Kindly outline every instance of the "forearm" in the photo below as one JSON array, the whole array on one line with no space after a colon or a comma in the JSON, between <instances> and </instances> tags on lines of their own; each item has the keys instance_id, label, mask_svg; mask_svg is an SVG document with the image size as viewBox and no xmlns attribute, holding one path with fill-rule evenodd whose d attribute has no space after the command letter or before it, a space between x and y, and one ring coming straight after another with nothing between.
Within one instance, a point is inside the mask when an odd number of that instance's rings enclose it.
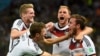
<instances>
[{"instance_id":1,"label":"forearm","mask_svg":"<svg viewBox=\"0 0 100 56\"><path fill-rule=\"evenodd\" d=\"M93 55L91 56L95 56L97 55Z\"/></svg>"},{"instance_id":2,"label":"forearm","mask_svg":"<svg viewBox=\"0 0 100 56\"><path fill-rule=\"evenodd\" d=\"M49 53L44 51L40 56L53 56Z\"/></svg>"},{"instance_id":3,"label":"forearm","mask_svg":"<svg viewBox=\"0 0 100 56\"><path fill-rule=\"evenodd\" d=\"M76 35L75 39L78 40L82 40L83 39L83 35L87 35L93 32L93 29L90 27L85 27L85 29L77 35Z\"/></svg>"},{"instance_id":4,"label":"forearm","mask_svg":"<svg viewBox=\"0 0 100 56\"><path fill-rule=\"evenodd\" d=\"M60 42L69 38L69 35L67 34L61 37L54 38L44 39L44 42L47 44L54 44Z\"/></svg>"},{"instance_id":5,"label":"forearm","mask_svg":"<svg viewBox=\"0 0 100 56\"><path fill-rule=\"evenodd\" d=\"M93 32L93 29L91 27L87 27L87 25L85 28L81 33L85 35L85 34L89 34Z\"/></svg>"},{"instance_id":6,"label":"forearm","mask_svg":"<svg viewBox=\"0 0 100 56\"><path fill-rule=\"evenodd\" d=\"M94 55L88 55L91 56L96 56L96 54L92 54Z\"/></svg>"},{"instance_id":7,"label":"forearm","mask_svg":"<svg viewBox=\"0 0 100 56\"><path fill-rule=\"evenodd\" d=\"M12 30L11 32L11 36L10 34L11 38L15 39L22 35L23 34L27 32L27 30L22 31Z\"/></svg>"},{"instance_id":8,"label":"forearm","mask_svg":"<svg viewBox=\"0 0 100 56\"><path fill-rule=\"evenodd\" d=\"M49 22L45 24L45 25L47 29L47 30L51 30L54 26L54 23L53 22Z\"/></svg>"}]
</instances>

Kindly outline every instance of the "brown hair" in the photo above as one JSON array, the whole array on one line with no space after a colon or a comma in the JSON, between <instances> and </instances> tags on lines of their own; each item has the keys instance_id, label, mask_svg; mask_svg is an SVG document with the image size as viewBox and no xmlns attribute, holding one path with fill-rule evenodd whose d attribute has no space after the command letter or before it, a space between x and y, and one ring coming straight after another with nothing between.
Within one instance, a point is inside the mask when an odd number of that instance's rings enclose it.
<instances>
[{"instance_id":1,"label":"brown hair","mask_svg":"<svg viewBox=\"0 0 100 56\"><path fill-rule=\"evenodd\" d=\"M77 19L76 20L76 24L80 24L80 28L83 30L84 29L87 22L87 19L85 17L78 14L74 14L70 17L73 18Z\"/></svg>"},{"instance_id":2,"label":"brown hair","mask_svg":"<svg viewBox=\"0 0 100 56\"><path fill-rule=\"evenodd\" d=\"M35 22L34 24L33 22L30 28L30 36L33 36L29 38L35 37L36 33L41 33L41 31L44 27L45 29L45 24L41 22Z\"/></svg>"}]
</instances>

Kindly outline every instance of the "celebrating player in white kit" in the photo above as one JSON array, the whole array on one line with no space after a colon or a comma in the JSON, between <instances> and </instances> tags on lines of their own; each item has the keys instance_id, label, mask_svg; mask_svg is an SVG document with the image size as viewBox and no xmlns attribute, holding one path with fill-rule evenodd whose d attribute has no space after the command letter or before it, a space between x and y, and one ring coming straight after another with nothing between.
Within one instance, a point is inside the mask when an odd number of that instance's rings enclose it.
<instances>
[{"instance_id":1,"label":"celebrating player in white kit","mask_svg":"<svg viewBox=\"0 0 100 56\"><path fill-rule=\"evenodd\" d=\"M73 39L72 37L69 47L71 54L71 56L96 56L96 52L94 44L90 37L87 35L83 35L83 39L77 40L75 39L77 34L78 34L82 31L83 31L86 26L86 20L87 22L86 18L80 15L76 14L75 14L71 16L69 23L69 27L71 31L73 31L72 35Z\"/></svg>"},{"instance_id":2,"label":"celebrating player in white kit","mask_svg":"<svg viewBox=\"0 0 100 56\"><path fill-rule=\"evenodd\" d=\"M16 21L14 22L11 30L10 41L9 47L9 51L7 55L8 56L23 56L21 55L25 54L25 53L22 52L25 51L23 52L27 51L26 54L27 54L27 52L30 54L37 55L42 53L41 49L40 48L37 52L36 50L34 46L34 45L33 41L29 38L29 28L32 22L33 24L34 22L34 18L35 14L33 13L35 13L33 7L33 5L31 4L25 4L21 5L21 6L19 11L21 19L14 20Z\"/></svg>"},{"instance_id":3,"label":"celebrating player in white kit","mask_svg":"<svg viewBox=\"0 0 100 56\"><path fill-rule=\"evenodd\" d=\"M20 40L23 39L26 40L26 38L28 35L28 33L27 33L30 26L32 22L34 22L34 20L33 20L35 15L34 14L33 5L31 4L24 4L20 7L19 14L20 12L20 17L23 19L18 19L14 21L16 22L14 22L11 30L10 41L9 50L8 54L9 56L12 52L13 54L13 51L15 48L20 42ZM18 54L16 55L21 55L19 54L18 53L19 49L18 51L14 52ZM24 36L21 38L22 35ZM25 35L23 35L23 34L27 34ZM11 56L12 56L12 55L11 54Z\"/></svg>"},{"instance_id":4,"label":"celebrating player in white kit","mask_svg":"<svg viewBox=\"0 0 100 56\"><path fill-rule=\"evenodd\" d=\"M52 28L48 33L52 38L56 37L60 37L67 34L69 30L68 27L69 29L69 21L71 12L70 11L67 6L60 6L59 10L58 11L58 22L56 23L54 23L54 27L52 27ZM70 40L70 39L66 40L65 40L56 44L53 44L53 54L62 54L62 55L67 53L69 48L68 48ZM88 27L87 27L83 30L85 31L83 31L79 34L78 34L76 39L82 39L81 35L82 37L84 34L88 34L92 32L94 30L92 28Z\"/></svg>"}]
</instances>

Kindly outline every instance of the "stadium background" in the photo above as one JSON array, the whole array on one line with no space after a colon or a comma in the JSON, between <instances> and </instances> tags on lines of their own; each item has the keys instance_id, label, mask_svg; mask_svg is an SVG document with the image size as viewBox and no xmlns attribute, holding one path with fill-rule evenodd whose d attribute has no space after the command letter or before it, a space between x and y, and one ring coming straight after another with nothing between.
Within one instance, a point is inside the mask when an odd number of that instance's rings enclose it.
<instances>
[{"instance_id":1,"label":"stadium background","mask_svg":"<svg viewBox=\"0 0 100 56\"><path fill-rule=\"evenodd\" d=\"M6 56L6 54L8 50L9 37L12 24L16 18L17 19L20 18L19 15L18 11L21 4L26 3L30 3L34 4L35 8L36 14L35 20L37 21L41 21L46 23L50 21L56 22L57 20L57 12L60 5L65 5L69 6L69 7L72 12L72 14L78 13L79 14L86 16L88 20L88 25L92 27L93 27L94 31L91 35L96 47L97 55L98 56L100 56L100 0L0 0L0 56Z\"/></svg>"}]
</instances>

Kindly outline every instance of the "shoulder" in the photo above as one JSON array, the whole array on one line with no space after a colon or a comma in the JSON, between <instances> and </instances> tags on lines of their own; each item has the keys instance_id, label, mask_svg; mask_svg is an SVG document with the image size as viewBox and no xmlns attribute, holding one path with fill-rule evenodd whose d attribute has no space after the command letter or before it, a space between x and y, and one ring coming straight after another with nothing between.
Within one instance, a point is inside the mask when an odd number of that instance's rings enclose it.
<instances>
[{"instance_id":1,"label":"shoulder","mask_svg":"<svg viewBox=\"0 0 100 56\"><path fill-rule=\"evenodd\" d=\"M21 25L23 21L20 19L16 19L14 22L14 24L19 25Z\"/></svg>"},{"instance_id":2,"label":"shoulder","mask_svg":"<svg viewBox=\"0 0 100 56\"><path fill-rule=\"evenodd\" d=\"M55 28L62 31L62 30L66 30L70 27L67 25L63 27L60 27L57 21L55 24L54 22L54 28Z\"/></svg>"},{"instance_id":3,"label":"shoulder","mask_svg":"<svg viewBox=\"0 0 100 56\"><path fill-rule=\"evenodd\" d=\"M91 40L91 37L87 35L82 36L84 37L83 40L87 40L85 39L90 40Z\"/></svg>"},{"instance_id":4,"label":"shoulder","mask_svg":"<svg viewBox=\"0 0 100 56\"><path fill-rule=\"evenodd\" d=\"M17 19L13 22L16 23L14 22L21 23L22 23L22 19Z\"/></svg>"},{"instance_id":5,"label":"shoulder","mask_svg":"<svg viewBox=\"0 0 100 56\"><path fill-rule=\"evenodd\" d=\"M91 38L89 37L91 36L85 35L84 36L83 41L85 42L87 46L92 46L93 44L93 42Z\"/></svg>"}]
</instances>

